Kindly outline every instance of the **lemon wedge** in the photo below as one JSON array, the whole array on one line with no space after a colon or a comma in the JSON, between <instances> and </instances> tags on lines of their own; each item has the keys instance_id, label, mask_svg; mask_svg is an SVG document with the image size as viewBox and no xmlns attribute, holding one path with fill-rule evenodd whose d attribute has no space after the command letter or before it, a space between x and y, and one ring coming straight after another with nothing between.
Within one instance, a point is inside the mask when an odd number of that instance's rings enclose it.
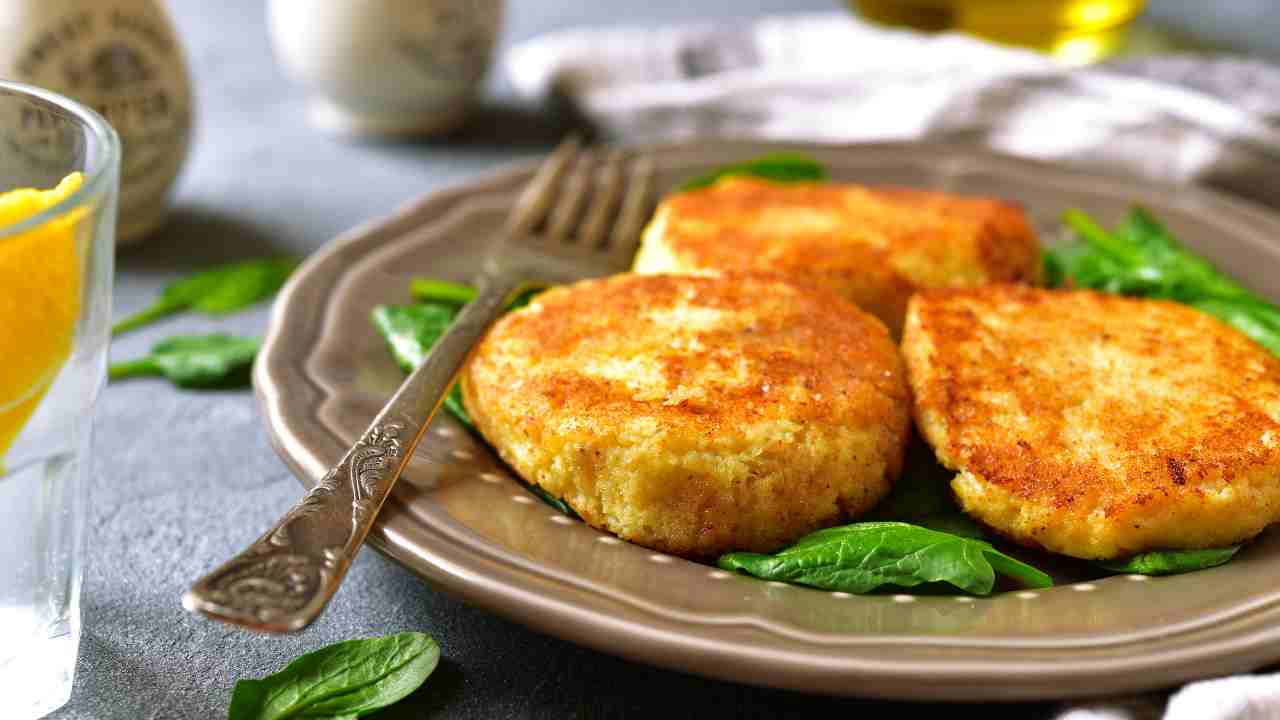
<instances>
[{"instance_id":1,"label":"lemon wedge","mask_svg":"<svg viewBox=\"0 0 1280 720\"><path fill-rule=\"evenodd\" d=\"M45 394L71 353L81 301L81 262L77 252L76 229L81 212L72 212L21 233L0 237L0 359L0 457L6 452ZM71 173L52 190L18 189L0 194L0 232L60 202L78 190L84 180L80 173Z\"/></svg>"}]
</instances>

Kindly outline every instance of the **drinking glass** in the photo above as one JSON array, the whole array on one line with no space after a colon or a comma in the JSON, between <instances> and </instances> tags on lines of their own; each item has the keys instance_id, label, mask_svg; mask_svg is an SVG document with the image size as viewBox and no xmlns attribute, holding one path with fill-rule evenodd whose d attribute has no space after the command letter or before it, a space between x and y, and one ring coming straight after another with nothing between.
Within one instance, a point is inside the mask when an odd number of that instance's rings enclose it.
<instances>
[{"instance_id":1,"label":"drinking glass","mask_svg":"<svg viewBox=\"0 0 1280 720\"><path fill-rule=\"evenodd\" d=\"M0 194L0 231L0 719L25 720L41 717L64 704L71 693L80 635L79 601L86 492L85 474L93 406L104 381L108 341L120 146L114 131L99 114L61 95L20 84L0 81ZM70 180L58 199L17 188L51 189L76 172L81 180L77 190Z\"/></svg>"}]
</instances>

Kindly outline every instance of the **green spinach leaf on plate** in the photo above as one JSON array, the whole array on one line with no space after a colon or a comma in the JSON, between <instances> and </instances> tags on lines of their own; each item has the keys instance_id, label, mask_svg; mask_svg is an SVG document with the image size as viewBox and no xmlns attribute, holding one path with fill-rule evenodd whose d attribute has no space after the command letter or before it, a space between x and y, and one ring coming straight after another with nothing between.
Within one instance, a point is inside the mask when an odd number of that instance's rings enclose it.
<instances>
[{"instance_id":1,"label":"green spinach leaf on plate","mask_svg":"<svg viewBox=\"0 0 1280 720\"><path fill-rule=\"evenodd\" d=\"M430 278L413 278L411 282L411 293L417 302L448 305L460 309L475 298L478 293L476 289L467 285ZM523 307L529 304L532 298L544 291L543 287L532 286L518 292L508 304L505 311L509 312Z\"/></svg>"},{"instance_id":2,"label":"green spinach leaf on plate","mask_svg":"<svg viewBox=\"0 0 1280 720\"><path fill-rule=\"evenodd\" d=\"M1224 564L1233 558L1241 546L1233 546L1225 548L1194 550L1156 551L1139 554L1122 560L1097 562L1099 566L1114 572L1157 576L1179 574L1213 567Z\"/></svg>"},{"instance_id":3,"label":"green spinach leaf on plate","mask_svg":"<svg viewBox=\"0 0 1280 720\"><path fill-rule=\"evenodd\" d=\"M376 307L372 314L373 324L384 339L398 365L406 372L410 372L424 361L434 345L447 330L463 306L475 297L475 291L468 286L438 280L418 278L412 281L411 290L418 302L412 305L384 305ZM443 407L468 428L474 430L474 424L464 405L459 385L455 384L446 397ZM563 500L535 484L523 483L528 490L547 504L567 515L576 518L580 516ZM542 289L530 289L517 295L508 306L508 311L525 306Z\"/></svg>"},{"instance_id":4,"label":"green spinach leaf on plate","mask_svg":"<svg viewBox=\"0 0 1280 720\"><path fill-rule=\"evenodd\" d=\"M416 301L420 302L445 304L460 308L475 299L478 293L475 288L468 285L430 278L412 278L410 286L411 293Z\"/></svg>"},{"instance_id":5,"label":"green spinach leaf on plate","mask_svg":"<svg viewBox=\"0 0 1280 720\"><path fill-rule=\"evenodd\" d=\"M997 573L1029 587L1050 587L1053 581L1048 575L1033 567L997 551L989 543L900 522L864 522L818 531L806 536L790 547L771 555L740 552L723 555L717 564L723 569L743 572L762 579L788 582L834 591L865 593L887 586L910 588L928 583L947 583L963 591L978 595L987 595L993 590Z\"/></svg>"},{"instance_id":6,"label":"green spinach leaf on plate","mask_svg":"<svg viewBox=\"0 0 1280 720\"><path fill-rule=\"evenodd\" d=\"M1047 249L1044 259L1047 281L1054 286L1067 285L1135 296L1170 300L1190 305L1232 326L1276 354L1280 354L1280 310L1218 270L1208 261L1185 249L1168 230L1143 208L1133 208L1114 231L1108 231L1083 212L1071 209L1064 214L1064 222L1074 233L1073 241Z\"/></svg>"},{"instance_id":7,"label":"green spinach leaf on plate","mask_svg":"<svg viewBox=\"0 0 1280 720\"><path fill-rule=\"evenodd\" d=\"M259 679L240 680L235 684L227 720L282 720L286 718L345 720L361 717L399 701L421 686L437 666L440 652L435 640L423 633L407 632L390 636L341 642L301 656L278 673Z\"/></svg>"},{"instance_id":8,"label":"green spinach leaf on plate","mask_svg":"<svg viewBox=\"0 0 1280 720\"><path fill-rule=\"evenodd\" d=\"M406 372L411 372L427 358L432 347L447 330L459 311L458 306L440 302L423 302L412 305L382 305L375 307L372 313L372 322L387 344L395 361ZM444 408L468 427L475 427L463 403L459 386L456 382L444 399Z\"/></svg>"},{"instance_id":9,"label":"green spinach leaf on plate","mask_svg":"<svg viewBox=\"0 0 1280 720\"><path fill-rule=\"evenodd\" d=\"M411 282L411 292L417 302L411 305L383 305L375 307L371 317L373 324L386 343L398 365L406 372L411 372L425 360L433 346L448 329L463 307L477 296L475 289L467 285L427 278L414 278ZM444 401L444 408L467 427L474 429L474 425L463 403L459 386L455 384ZM507 311L525 306L542 288L534 288L519 293L507 307Z\"/></svg>"},{"instance_id":10,"label":"green spinach leaf on plate","mask_svg":"<svg viewBox=\"0 0 1280 720\"><path fill-rule=\"evenodd\" d=\"M803 153L781 152L765 155L754 159L724 167L686 181L677 188L675 192L684 192L709 187L721 178L732 176L751 176L776 182L822 182L828 179L826 168L813 158Z\"/></svg>"},{"instance_id":11,"label":"green spinach leaf on plate","mask_svg":"<svg viewBox=\"0 0 1280 720\"><path fill-rule=\"evenodd\" d=\"M112 381L139 376L164 376L179 387L201 389L245 387L249 384L252 365L260 345L257 339L215 333L206 335L176 336L157 343L146 356L133 360L112 364L107 373Z\"/></svg>"}]
</instances>

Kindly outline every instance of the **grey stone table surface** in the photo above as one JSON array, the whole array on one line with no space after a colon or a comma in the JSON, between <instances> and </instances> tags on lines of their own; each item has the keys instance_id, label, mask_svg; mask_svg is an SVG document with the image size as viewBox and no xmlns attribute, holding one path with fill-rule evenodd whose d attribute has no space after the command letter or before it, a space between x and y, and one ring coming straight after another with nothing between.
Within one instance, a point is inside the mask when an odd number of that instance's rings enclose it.
<instances>
[{"instance_id":1,"label":"grey stone table surface","mask_svg":"<svg viewBox=\"0 0 1280 720\"><path fill-rule=\"evenodd\" d=\"M81 657L73 698L57 720L222 719L234 680L273 672L298 654L339 640L412 629L430 633L443 645L443 664L424 688L383 718L662 717L779 717L827 712L886 714L902 707L888 703L818 698L706 680L630 663L530 631L451 598L373 552L363 553L325 616L305 633L288 637L257 636L189 616L178 603L188 582L256 536L300 495L300 487L268 444L254 399L248 391L185 393L158 381L140 380L107 387L99 405L91 470L92 489ZM164 283L186 271L220 260L280 253L308 254L351 225L383 215L419 194L512 160L546 152L563 129L551 117L512 102L502 77L493 78L489 102L467 129L447 139L413 143L358 143L322 135L305 125L302 93L281 75L270 54L261 0L175 0L170 4L191 59L198 103L196 144L180 184L171 223L142 247L120 253L116 285L116 315L140 308ZM640 3L617 0L514 0L510 5L505 43L565 25L739 17L773 11L834 8L831 0L650 0ZM1227 0L1231 12L1212 12L1198 0L1157 1L1150 14L1157 20L1223 42L1273 55L1280 54L1275 24L1259 24L1271 0ZM179 318L123 338L112 349L114 358L133 356L167 333L219 330L260 334L269 311L265 307L226 319ZM987 716L1044 717L1051 707L1022 705L989 710Z\"/></svg>"}]
</instances>

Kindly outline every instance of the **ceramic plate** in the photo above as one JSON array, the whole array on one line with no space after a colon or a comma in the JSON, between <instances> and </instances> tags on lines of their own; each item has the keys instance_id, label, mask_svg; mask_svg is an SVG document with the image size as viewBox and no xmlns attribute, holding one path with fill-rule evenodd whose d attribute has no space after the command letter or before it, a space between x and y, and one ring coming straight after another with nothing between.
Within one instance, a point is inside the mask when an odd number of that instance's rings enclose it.
<instances>
[{"instance_id":1,"label":"ceramic plate","mask_svg":"<svg viewBox=\"0 0 1280 720\"><path fill-rule=\"evenodd\" d=\"M1077 576L1049 590L1009 592L988 598L893 595L853 596L758 581L630 545L563 516L522 489L484 443L442 414L429 430L369 538L371 544L438 587L538 630L627 658L721 678L826 693L910 699L1012 699L1097 695L1167 685L1205 676L1244 671L1280 658L1280 533L1267 533L1226 566L1172 578L1120 576L1081 581ZM416 275L467 281L473 274L532 165L522 165L432 195L391 217L351 231L310 258L279 298L256 375L256 385L275 446L306 485L313 483L359 434L403 378L367 319L375 304L409 302L408 279ZM1133 202L1152 208L1185 242L1272 299L1280 298L1280 220L1262 210L1209 192L1092 174L945 145L782 146L747 143L702 143L653 148L662 188L719 165L782 148L807 151L827 165L836 179L999 196L1024 204L1046 238L1054 236L1062 209L1080 206L1110 224Z\"/></svg>"}]
</instances>

